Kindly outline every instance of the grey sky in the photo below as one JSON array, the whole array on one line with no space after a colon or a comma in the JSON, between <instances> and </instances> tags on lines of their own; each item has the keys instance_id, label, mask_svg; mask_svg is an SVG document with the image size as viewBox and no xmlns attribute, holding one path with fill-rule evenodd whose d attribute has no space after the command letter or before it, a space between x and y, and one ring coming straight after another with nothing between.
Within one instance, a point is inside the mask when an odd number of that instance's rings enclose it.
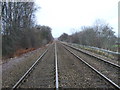
<instances>
[{"instance_id":1,"label":"grey sky","mask_svg":"<svg viewBox=\"0 0 120 90\"><path fill-rule=\"evenodd\" d=\"M41 9L36 12L36 18L37 24L50 26L52 29L52 33L54 37L58 37L64 32L70 34L74 32L73 28L78 29L80 30L81 26L89 26L93 25L94 21L97 19L103 19L113 27L116 35L118 34L118 1L120 0L35 0L36 4L36 5L41 7Z\"/></svg>"}]
</instances>

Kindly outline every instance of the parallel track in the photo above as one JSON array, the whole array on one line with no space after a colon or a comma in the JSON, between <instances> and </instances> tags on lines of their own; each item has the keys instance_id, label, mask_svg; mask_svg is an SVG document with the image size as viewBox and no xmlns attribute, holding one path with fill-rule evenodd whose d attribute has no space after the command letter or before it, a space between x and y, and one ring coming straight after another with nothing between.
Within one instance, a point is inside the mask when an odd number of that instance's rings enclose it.
<instances>
[{"instance_id":1,"label":"parallel track","mask_svg":"<svg viewBox=\"0 0 120 90\"><path fill-rule=\"evenodd\" d=\"M95 72L101 77L108 82L114 87L117 89L120 89L120 86L104 75L99 71L92 66L83 59L77 55L72 51L70 49L66 48L66 46L71 47L71 48L79 51L79 50L74 47L71 46L66 44L62 44L63 47L74 56L81 61ZM30 77L31 73L37 65L41 59L45 56L48 51L50 47L35 61L35 62L27 71L18 81L12 88L12 90L14 90L20 87L21 84L25 82L22 82L27 79L29 75ZM55 55L54 63L55 63L54 67L55 71L54 69L55 77L54 75L55 79L54 77L55 81L53 82L55 82L55 86L56 90L60 89L59 88L59 82L58 78L59 80L58 69L58 57L57 52L58 52L56 43L55 41L54 48L54 57ZM112 65L119 68L120 66L113 63L109 62L105 60L103 60L103 61ZM93 57L97 58L98 59L102 59L95 56L91 56ZM87 53L83 52L84 53L88 55L91 55Z\"/></svg>"},{"instance_id":2,"label":"parallel track","mask_svg":"<svg viewBox=\"0 0 120 90\"><path fill-rule=\"evenodd\" d=\"M102 58L98 57L94 55L91 55L91 54L81 50L77 48L64 43L61 43L73 49L83 53L95 58L99 60L104 61L104 62L112 65L116 67L120 68L120 66L119 65L106 60Z\"/></svg>"},{"instance_id":3,"label":"parallel track","mask_svg":"<svg viewBox=\"0 0 120 90\"><path fill-rule=\"evenodd\" d=\"M120 89L120 86L118 85L110 79L104 75L92 66L84 60L77 55L72 51L67 48L63 45L64 48L77 58L84 63L98 74L108 82L115 87L115 88ZM66 44L65 43L65 45L66 45ZM111 63L110 62L110 64L111 64Z\"/></svg>"}]
</instances>

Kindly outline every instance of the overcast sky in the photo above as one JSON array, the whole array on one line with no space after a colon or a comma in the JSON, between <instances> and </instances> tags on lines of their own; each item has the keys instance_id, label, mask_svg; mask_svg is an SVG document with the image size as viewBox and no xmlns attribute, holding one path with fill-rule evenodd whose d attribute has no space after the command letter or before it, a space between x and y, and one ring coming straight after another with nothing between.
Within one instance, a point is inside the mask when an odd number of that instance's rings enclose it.
<instances>
[{"instance_id":1,"label":"overcast sky","mask_svg":"<svg viewBox=\"0 0 120 90\"><path fill-rule=\"evenodd\" d=\"M96 19L103 19L113 27L116 35L118 34L118 1L120 0L35 0L36 5L41 7L42 8L37 11L36 12L36 18L37 24L50 26L52 29L52 33L55 38L60 36L63 32L70 34L74 32L75 32L73 28L80 30L81 26L92 26Z\"/></svg>"}]
</instances>

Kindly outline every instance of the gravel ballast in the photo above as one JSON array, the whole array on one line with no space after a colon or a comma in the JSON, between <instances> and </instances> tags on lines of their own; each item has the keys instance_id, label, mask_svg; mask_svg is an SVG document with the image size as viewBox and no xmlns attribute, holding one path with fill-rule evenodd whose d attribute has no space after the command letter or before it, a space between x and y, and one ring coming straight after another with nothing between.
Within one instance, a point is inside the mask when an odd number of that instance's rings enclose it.
<instances>
[{"instance_id":1,"label":"gravel ballast","mask_svg":"<svg viewBox=\"0 0 120 90\"><path fill-rule=\"evenodd\" d=\"M37 64L33 70L24 81L20 86L20 88L22 88L29 89L27 88L34 89L38 89L42 88L49 89L55 89L55 48L55 44L52 44L45 48L38 49L29 53L23 55L17 58L14 58L9 61L8 62L3 64L3 69L2 67L3 75L3 88L11 88L22 76L30 67L38 58L45 50L49 47L48 51L43 57ZM80 89L84 88L89 89L98 88L105 89L109 89L113 88L113 86L105 80L80 60L74 56L69 52L68 52L58 41L56 45L57 50L58 68L58 78L59 84L58 82L59 88L76 88ZM99 70L100 70L105 73L111 74L110 71L111 70L113 70L113 72L116 72L116 69L114 69L111 67L110 66L108 70L108 66L102 62L99 62L95 60L91 57L86 56L83 54L72 49L68 47L66 48L68 48L75 53ZM112 74L113 75L117 76L116 74ZM107 69L108 71L106 72ZM111 76L110 74L109 76Z\"/></svg>"},{"instance_id":2,"label":"gravel ballast","mask_svg":"<svg viewBox=\"0 0 120 90\"><path fill-rule=\"evenodd\" d=\"M45 46L44 48L40 48L31 52L25 54L20 56L20 57L13 58L9 60L8 61L8 62L2 64L2 88L11 88L21 77L30 67L36 60L46 49Z\"/></svg>"},{"instance_id":3,"label":"gravel ballast","mask_svg":"<svg viewBox=\"0 0 120 90\"><path fill-rule=\"evenodd\" d=\"M59 83L60 87L65 88L112 88L112 86L102 78L98 75L92 70L82 62L75 57L71 54L59 44L57 47L58 47L58 60L59 76L59 81L60 81Z\"/></svg>"},{"instance_id":4,"label":"gravel ballast","mask_svg":"<svg viewBox=\"0 0 120 90\"><path fill-rule=\"evenodd\" d=\"M91 65L103 74L106 75L106 76L117 84L119 84L119 80L120 82L119 77L119 72L120 68L114 66L110 64L106 63L103 61L99 60L95 58L85 54L75 50L69 47L66 48L69 48L71 50L80 57Z\"/></svg>"},{"instance_id":5,"label":"gravel ballast","mask_svg":"<svg viewBox=\"0 0 120 90\"><path fill-rule=\"evenodd\" d=\"M52 45L44 57L39 61L38 66L37 64L35 68L30 75L20 87L21 88L55 88L55 71L54 67L55 69L54 65L55 67L54 62L54 45Z\"/></svg>"},{"instance_id":6,"label":"gravel ballast","mask_svg":"<svg viewBox=\"0 0 120 90\"><path fill-rule=\"evenodd\" d=\"M94 55L98 57L106 60L116 64L119 64L119 58L117 56L116 59L113 59L106 57L103 55L98 54L94 52L83 49L76 47L79 49L84 52L88 53L92 55ZM75 46L74 45L74 47L75 47Z\"/></svg>"}]
</instances>

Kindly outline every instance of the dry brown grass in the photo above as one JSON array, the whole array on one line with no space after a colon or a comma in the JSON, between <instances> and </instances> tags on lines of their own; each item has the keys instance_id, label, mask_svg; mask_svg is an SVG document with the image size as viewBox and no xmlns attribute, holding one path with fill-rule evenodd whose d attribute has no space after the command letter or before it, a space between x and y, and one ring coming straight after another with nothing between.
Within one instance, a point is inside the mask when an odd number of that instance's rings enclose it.
<instances>
[{"instance_id":1,"label":"dry brown grass","mask_svg":"<svg viewBox=\"0 0 120 90\"><path fill-rule=\"evenodd\" d=\"M27 49L23 49L17 50L14 54L14 58L16 56L20 56L21 55L29 52L35 50L35 48L29 48Z\"/></svg>"}]
</instances>

